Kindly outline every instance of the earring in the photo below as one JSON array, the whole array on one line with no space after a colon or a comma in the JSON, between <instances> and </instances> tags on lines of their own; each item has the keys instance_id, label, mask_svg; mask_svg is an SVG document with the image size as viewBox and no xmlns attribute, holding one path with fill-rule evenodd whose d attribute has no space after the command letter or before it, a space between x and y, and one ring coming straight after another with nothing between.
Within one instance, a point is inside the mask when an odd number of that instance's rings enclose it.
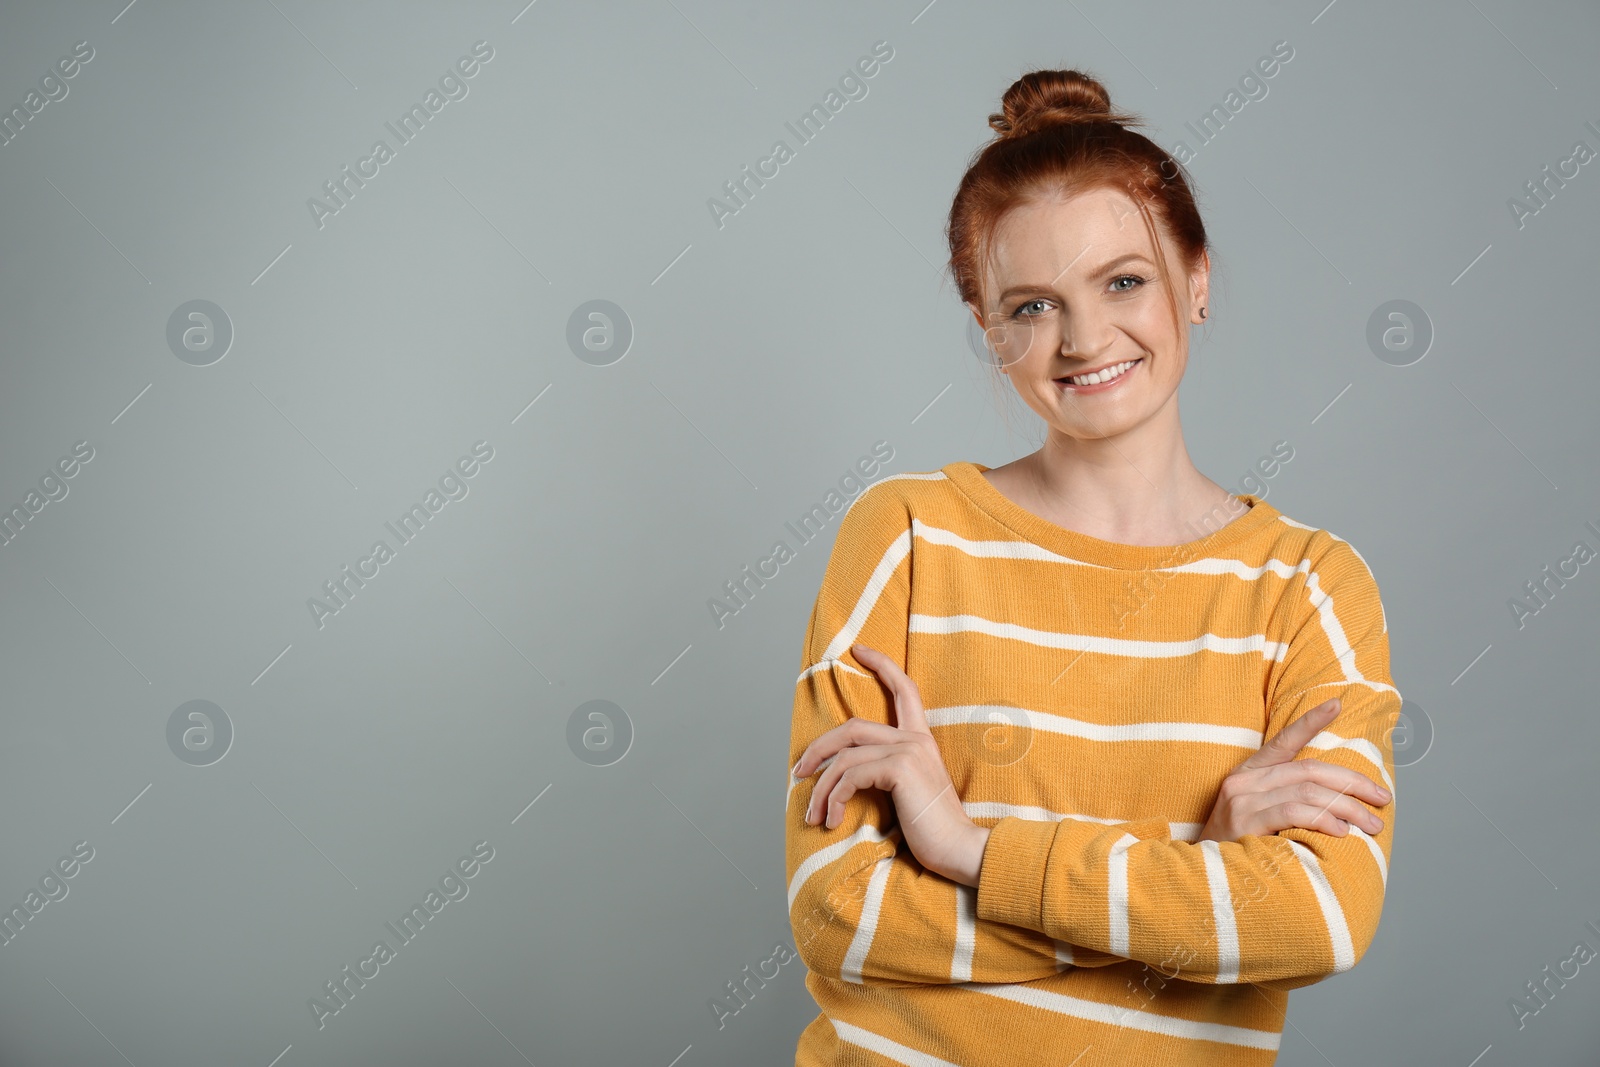
<instances>
[{"instance_id":1,"label":"earring","mask_svg":"<svg viewBox=\"0 0 1600 1067\"><path fill-rule=\"evenodd\" d=\"M1200 316L1203 321L1206 318L1207 310L1203 305L1200 309Z\"/></svg>"}]
</instances>

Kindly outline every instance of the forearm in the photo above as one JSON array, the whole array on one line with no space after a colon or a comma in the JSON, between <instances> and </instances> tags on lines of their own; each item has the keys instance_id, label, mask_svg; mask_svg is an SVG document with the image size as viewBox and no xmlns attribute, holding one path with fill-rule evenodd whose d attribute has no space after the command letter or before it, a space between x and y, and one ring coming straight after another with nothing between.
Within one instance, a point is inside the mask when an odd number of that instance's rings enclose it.
<instances>
[{"instance_id":1,"label":"forearm","mask_svg":"<svg viewBox=\"0 0 1600 1067\"><path fill-rule=\"evenodd\" d=\"M1040 825L1020 820L1001 820L987 840L978 889L979 916L1021 926L1073 944L1170 969L1176 959L1186 980L1211 983L1282 982L1305 984L1352 967L1375 934L1384 881L1360 830L1340 838L1300 829L1224 842L1138 839L1118 829L1077 824Z\"/></svg>"},{"instance_id":2,"label":"forearm","mask_svg":"<svg viewBox=\"0 0 1600 1067\"><path fill-rule=\"evenodd\" d=\"M959 982L1020 982L1053 975L1070 966L1100 966L1120 959L1061 943L1044 933L978 917L975 889L922 866L907 849L897 829L880 830L876 818L888 814L873 797L859 796L847 804L847 824L828 832L800 822L810 789L798 786L790 796L790 847L813 850L795 866L789 892L791 920L799 953L813 972L852 981L891 984L947 984ZM853 833L842 832L855 822Z\"/></svg>"}]
</instances>

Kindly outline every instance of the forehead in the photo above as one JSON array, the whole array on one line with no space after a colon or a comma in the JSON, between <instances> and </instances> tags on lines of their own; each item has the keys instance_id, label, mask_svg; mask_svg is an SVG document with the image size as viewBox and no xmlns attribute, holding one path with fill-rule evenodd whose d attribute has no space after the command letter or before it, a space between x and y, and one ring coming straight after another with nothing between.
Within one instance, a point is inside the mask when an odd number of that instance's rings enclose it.
<instances>
[{"instance_id":1,"label":"forehead","mask_svg":"<svg viewBox=\"0 0 1600 1067\"><path fill-rule=\"evenodd\" d=\"M1133 200L1122 191L1106 188L1094 188L1066 197L1056 196L1026 202L1006 213L995 230L990 272L999 282L1025 280L1048 284L1052 281L1088 273L1100 265L1130 252L1156 258L1142 215Z\"/></svg>"}]
</instances>

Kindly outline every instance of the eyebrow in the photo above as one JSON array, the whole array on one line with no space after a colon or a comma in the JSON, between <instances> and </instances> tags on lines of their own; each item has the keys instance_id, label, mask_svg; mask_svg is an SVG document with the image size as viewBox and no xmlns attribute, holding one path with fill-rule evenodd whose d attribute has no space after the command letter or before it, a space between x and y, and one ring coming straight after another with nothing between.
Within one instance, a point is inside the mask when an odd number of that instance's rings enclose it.
<instances>
[{"instance_id":1,"label":"eyebrow","mask_svg":"<svg viewBox=\"0 0 1600 1067\"><path fill-rule=\"evenodd\" d=\"M1127 253L1105 263L1088 275L1091 280L1105 275L1131 261L1139 261L1150 264L1148 257L1140 253ZM1050 291L1048 286L1035 283L1028 283L1009 287L1000 294L998 301L1003 304L1006 300L1015 295Z\"/></svg>"}]
</instances>

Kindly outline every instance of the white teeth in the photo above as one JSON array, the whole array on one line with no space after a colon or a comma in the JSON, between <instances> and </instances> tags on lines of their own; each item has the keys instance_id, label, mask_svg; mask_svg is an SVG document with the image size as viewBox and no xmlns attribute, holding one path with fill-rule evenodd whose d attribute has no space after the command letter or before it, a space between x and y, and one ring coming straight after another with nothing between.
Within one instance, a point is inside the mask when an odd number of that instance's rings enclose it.
<instances>
[{"instance_id":1,"label":"white teeth","mask_svg":"<svg viewBox=\"0 0 1600 1067\"><path fill-rule=\"evenodd\" d=\"M1068 381L1076 385L1092 385L1108 381L1124 372L1139 360L1125 362L1092 374L1068 377Z\"/></svg>"}]
</instances>

